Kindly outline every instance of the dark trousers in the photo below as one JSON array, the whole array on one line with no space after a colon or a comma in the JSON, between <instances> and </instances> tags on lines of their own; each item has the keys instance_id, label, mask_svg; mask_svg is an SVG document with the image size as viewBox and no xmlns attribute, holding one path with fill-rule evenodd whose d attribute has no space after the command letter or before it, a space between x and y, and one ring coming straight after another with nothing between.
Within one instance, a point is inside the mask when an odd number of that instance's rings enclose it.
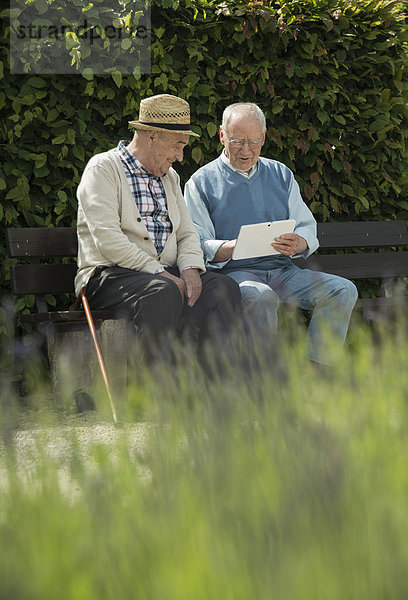
<instances>
[{"instance_id":1,"label":"dark trousers","mask_svg":"<svg viewBox=\"0 0 408 600\"><path fill-rule=\"evenodd\" d=\"M121 313L134 322L137 331L151 345L160 341L162 337L175 330L182 316L186 317L197 324L200 330L200 340L211 337L221 339L223 335L228 333L234 321L241 315L241 296L238 284L228 276L209 271L201 275L202 283L202 292L193 307L187 306L187 301L183 301L177 285L171 280L158 274L152 274L116 266L109 267L99 266L88 283L86 289L86 293L91 309L118 308ZM178 277L180 271L175 267L165 269Z\"/></svg>"}]
</instances>

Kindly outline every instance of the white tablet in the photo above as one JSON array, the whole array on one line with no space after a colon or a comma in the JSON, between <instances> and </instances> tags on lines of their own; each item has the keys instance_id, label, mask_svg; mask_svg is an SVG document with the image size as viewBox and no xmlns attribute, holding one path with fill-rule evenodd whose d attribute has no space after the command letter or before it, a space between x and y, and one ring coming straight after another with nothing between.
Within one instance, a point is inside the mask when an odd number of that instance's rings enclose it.
<instances>
[{"instance_id":1,"label":"white tablet","mask_svg":"<svg viewBox=\"0 0 408 600\"><path fill-rule=\"evenodd\" d=\"M285 233L293 233L296 222L294 219L285 220L246 225L241 226L232 255L232 259L235 260L279 254L271 245L275 238Z\"/></svg>"}]
</instances>

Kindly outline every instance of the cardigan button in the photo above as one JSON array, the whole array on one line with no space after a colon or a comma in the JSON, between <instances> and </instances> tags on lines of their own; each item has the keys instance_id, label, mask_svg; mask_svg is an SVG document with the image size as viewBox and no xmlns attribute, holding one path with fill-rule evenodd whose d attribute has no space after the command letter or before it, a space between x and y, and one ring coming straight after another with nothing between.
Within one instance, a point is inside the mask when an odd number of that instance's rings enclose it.
<instances>
[{"instance_id":1,"label":"cardigan button","mask_svg":"<svg viewBox=\"0 0 408 600\"><path fill-rule=\"evenodd\" d=\"M146 241L149 240L149 237L144 237L145 242Z\"/></svg>"},{"instance_id":2,"label":"cardigan button","mask_svg":"<svg viewBox=\"0 0 408 600\"><path fill-rule=\"evenodd\" d=\"M136 221L141 222L142 219L140 217L136 219L138 220Z\"/></svg>"}]
</instances>

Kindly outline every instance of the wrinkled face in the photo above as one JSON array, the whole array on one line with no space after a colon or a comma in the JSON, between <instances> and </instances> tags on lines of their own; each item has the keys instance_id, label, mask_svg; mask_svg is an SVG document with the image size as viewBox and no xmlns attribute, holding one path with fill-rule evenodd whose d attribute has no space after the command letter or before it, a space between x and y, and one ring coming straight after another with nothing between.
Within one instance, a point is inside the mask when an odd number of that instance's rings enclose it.
<instances>
[{"instance_id":1,"label":"wrinkled face","mask_svg":"<svg viewBox=\"0 0 408 600\"><path fill-rule=\"evenodd\" d=\"M265 137L262 126L258 118L251 113L240 111L232 114L227 123L227 127L225 131L220 126L220 139L225 149L225 153L233 168L243 172L249 172L253 165L257 162Z\"/></svg>"},{"instance_id":2,"label":"wrinkled face","mask_svg":"<svg viewBox=\"0 0 408 600\"><path fill-rule=\"evenodd\" d=\"M155 132L155 135L150 137L150 143L149 164L144 164L150 173L158 177L162 176L168 172L173 162L182 161L183 157L183 150L189 141L189 135L183 134L160 132Z\"/></svg>"}]
</instances>

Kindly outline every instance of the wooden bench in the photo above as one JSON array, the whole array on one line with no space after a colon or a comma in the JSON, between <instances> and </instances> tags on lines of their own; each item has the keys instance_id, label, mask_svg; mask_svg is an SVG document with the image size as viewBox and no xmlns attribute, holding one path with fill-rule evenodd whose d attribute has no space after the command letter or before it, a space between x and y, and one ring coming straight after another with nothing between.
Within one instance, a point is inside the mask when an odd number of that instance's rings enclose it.
<instances>
[{"instance_id":1,"label":"wooden bench","mask_svg":"<svg viewBox=\"0 0 408 600\"><path fill-rule=\"evenodd\" d=\"M358 299L357 308L361 309L363 317L368 322L386 318L396 308L408 304L406 281L398 289L397 282L399 278L408 277L408 252L403 248L408 248L408 230L405 220L388 221L343 222L335 223L318 223L317 229L320 245L319 250L306 261L302 259L294 259L295 264L303 268L309 268L341 276L354 281L358 288L362 280L374 280L377 289L375 297ZM336 250L343 250L343 253L332 253Z\"/></svg>"},{"instance_id":2,"label":"wooden bench","mask_svg":"<svg viewBox=\"0 0 408 600\"><path fill-rule=\"evenodd\" d=\"M373 320L377 311L408 302L407 294L387 295L392 283L402 277L408 277L408 246L408 231L406 221L390 221L377 221L330 223L318 223L317 229L320 246L319 250L306 261L302 259L293 260L298 266L340 275L356 282L357 286L361 280L373 279L378 282L376 297L358 299L358 306L362 309L364 318ZM17 295L34 294L36 298L37 313L19 315L21 321L33 323L82 323L86 321L84 310L51 310L46 301L46 294L68 293L74 298L74 279L76 272L77 239L75 228L66 227L52 228L34 228L10 228L5 231L9 256L20 260L19 264L12 265L10 274L12 292ZM92 311L95 322L118 318L115 311L109 310ZM332 253L342 249L343 253ZM58 262L51 261L58 258Z\"/></svg>"},{"instance_id":3,"label":"wooden bench","mask_svg":"<svg viewBox=\"0 0 408 600\"><path fill-rule=\"evenodd\" d=\"M318 223L319 250L306 261L297 258L294 262L301 267L324 271L351 279L358 285L361 280L374 279L378 282L376 297L360 298L357 306L362 309L363 317L370 321L385 317L390 309L407 304L406 288L396 295L389 295L391 283L402 277L408 277L408 253L404 248L408 247L408 231L405 221L393 221L330 223ZM86 316L83 310L55 310L49 307L46 300L46 294L69 293L74 300L74 278L76 271L77 240L75 228L11 228L5 231L9 256L20 261L11 266L11 290L15 295L35 294L38 312L19 315L20 321L47 325L48 340L55 338L56 328L72 330L74 326L86 324ZM97 326L118 317L114 311L93 311L93 317ZM127 344L123 344L117 351L121 350L121 360L126 363L126 357L122 354ZM335 254L335 250L343 252Z\"/></svg>"},{"instance_id":4,"label":"wooden bench","mask_svg":"<svg viewBox=\"0 0 408 600\"><path fill-rule=\"evenodd\" d=\"M29 314L22 313L18 315L19 322L45 326L45 330L50 361L54 373L53 379L58 381L56 358L56 344L60 346L63 337L67 348L67 333L83 332L88 325L111 405L113 416L116 422L116 410L114 406L101 345L96 330L101 333L102 325L109 321L117 323L119 318L114 310L103 310L93 311L80 309L81 303L87 309L86 296L78 298L72 310L57 310L50 307L47 301L47 294L60 294L67 293L72 302L75 300L74 279L77 269L76 260L78 248L76 229L71 227L39 228L7 228L6 233L6 241L9 257L18 259L19 263L11 266L10 274L11 288L14 295L35 294L37 312ZM113 343L112 327L105 327L107 338L104 349ZM71 345L78 354L81 348L71 335ZM120 349L127 346L117 339L116 350L121 355Z\"/></svg>"}]
</instances>

